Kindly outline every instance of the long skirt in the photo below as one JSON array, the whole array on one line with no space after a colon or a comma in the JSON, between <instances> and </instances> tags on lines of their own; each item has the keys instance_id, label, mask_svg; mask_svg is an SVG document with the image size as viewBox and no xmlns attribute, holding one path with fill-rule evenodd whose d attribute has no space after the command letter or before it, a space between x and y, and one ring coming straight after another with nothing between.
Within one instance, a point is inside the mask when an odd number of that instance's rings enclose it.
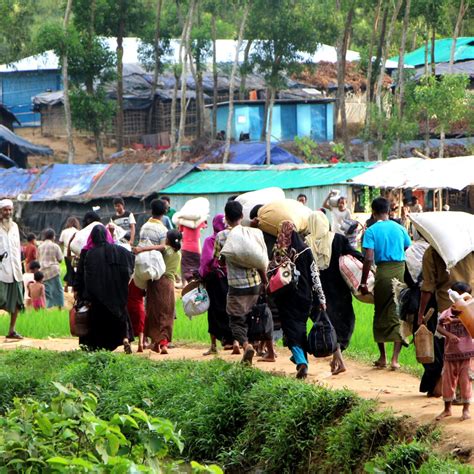
<instances>
[{"instance_id":1,"label":"long skirt","mask_svg":"<svg viewBox=\"0 0 474 474\"><path fill-rule=\"evenodd\" d=\"M181 252L182 256L181 265L181 275L186 281L190 281L193 277L199 270L200 262L200 254L198 253L182 250Z\"/></svg>"},{"instance_id":2,"label":"long skirt","mask_svg":"<svg viewBox=\"0 0 474 474\"><path fill-rule=\"evenodd\" d=\"M275 302L278 308L279 315L284 338L283 338L285 345L290 348L294 346L301 347L306 354L307 346L307 324L311 309L311 301L300 298L293 298L276 295Z\"/></svg>"},{"instance_id":3,"label":"long skirt","mask_svg":"<svg viewBox=\"0 0 474 474\"><path fill-rule=\"evenodd\" d=\"M131 343L133 336L129 316L126 307L122 308L118 314L112 312L104 305L98 301L92 301L89 310L89 335L79 338L79 344L89 350L107 350L112 351L123 344L123 339L128 338Z\"/></svg>"},{"instance_id":4,"label":"long skirt","mask_svg":"<svg viewBox=\"0 0 474 474\"><path fill-rule=\"evenodd\" d=\"M11 283L0 282L0 309L4 310L10 313L15 313L15 311L20 310L24 308L24 298L23 294L24 290L23 283L15 281Z\"/></svg>"},{"instance_id":5,"label":"long skirt","mask_svg":"<svg viewBox=\"0 0 474 474\"><path fill-rule=\"evenodd\" d=\"M400 320L397 311L393 293L392 280L395 278L402 282L404 280L405 262L384 262L377 265L374 291L375 309L374 315L373 328L374 339L376 343L397 342L401 342L402 338L400 332Z\"/></svg>"},{"instance_id":6,"label":"long skirt","mask_svg":"<svg viewBox=\"0 0 474 474\"><path fill-rule=\"evenodd\" d=\"M165 345L172 340L175 309L175 304L174 281L164 276L156 281L149 281L147 288L146 320L145 325L145 333L146 337L150 337L154 343L164 344Z\"/></svg>"},{"instance_id":7,"label":"long skirt","mask_svg":"<svg viewBox=\"0 0 474 474\"><path fill-rule=\"evenodd\" d=\"M66 273L64 277L64 282L69 286L73 286L75 281L75 270L73 266L73 258L71 257L65 257L64 262L65 260L66 272Z\"/></svg>"},{"instance_id":8,"label":"long skirt","mask_svg":"<svg viewBox=\"0 0 474 474\"><path fill-rule=\"evenodd\" d=\"M216 337L224 345L233 343L233 335L230 327L229 316L226 310L228 288L227 279L224 277L220 277L214 272L206 276L205 281L205 286L209 296L210 304L207 315L208 315L208 330L209 334Z\"/></svg>"},{"instance_id":9,"label":"long skirt","mask_svg":"<svg viewBox=\"0 0 474 474\"><path fill-rule=\"evenodd\" d=\"M48 280L44 281L46 297L47 306L48 308L55 307L64 307L64 292L60 277L60 274Z\"/></svg>"},{"instance_id":10,"label":"long skirt","mask_svg":"<svg viewBox=\"0 0 474 474\"><path fill-rule=\"evenodd\" d=\"M129 313L134 335L137 336L142 333L144 333L145 325L145 310L144 301L145 291L137 287L132 279L129 285L127 308Z\"/></svg>"}]
</instances>

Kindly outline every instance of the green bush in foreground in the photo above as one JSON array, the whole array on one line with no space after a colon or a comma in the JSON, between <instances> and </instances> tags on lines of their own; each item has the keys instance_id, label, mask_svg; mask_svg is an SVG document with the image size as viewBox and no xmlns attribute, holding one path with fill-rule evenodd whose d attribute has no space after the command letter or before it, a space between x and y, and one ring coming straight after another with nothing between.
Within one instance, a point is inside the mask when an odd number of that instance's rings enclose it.
<instances>
[{"instance_id":1,"label":"green bush in foreground","mask_svg":"<svg viewBox=\"0 0 474 474\"><path fill-rule=\"evenodd\" d=\"M0 354L0 387L0 416L12 403L13 397L18 391L39 401L50 400L51 381L74 385L84 392L91 391L98 394L96 416L110 420L117 413L128 413L128 406L134 406L154 417L170 419L181 432L184 443L183 457L205 463L214 462L223 466L227 472L316 472L320 473L371 472L474 472L467 466L437 457L431 449L432 429L418 428L412 423L389 412L377 411L375 403L362 400L351 391L331 390L218 360L202 363L183 361L152 362L146 359L107 353L51 353L47 351L22 350ZM180 459L178 445L169 446L171 459Z\"/></svg>"}]
</instances>

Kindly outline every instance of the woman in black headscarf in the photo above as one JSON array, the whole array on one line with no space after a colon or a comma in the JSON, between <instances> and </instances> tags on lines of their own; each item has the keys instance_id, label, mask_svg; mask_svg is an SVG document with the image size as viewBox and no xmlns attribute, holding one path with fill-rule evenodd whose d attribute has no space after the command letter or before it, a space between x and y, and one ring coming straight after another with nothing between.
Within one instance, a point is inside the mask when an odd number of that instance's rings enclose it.
<instances>
[{"instance_id":1,"label":"woman in black headscarf","mask_svg":"<svg viewBox=\"0 0 474 474\"><path fill-rule=\"evenodd\" d=\"M131 353L130 342L133 338L127 307L128 293L128 285L133 271L134 261L133 255L122 247L109 243L110 239L107 235L107 229L102 225L97 225L91 231L91 241L81 253L81 260L79 264L75 288L78 302L89 304L89 335L80 338L79 343L91 350L104 349L114 351L118 346L123 345L126 353Z\"/></svg>"}]
</instances>

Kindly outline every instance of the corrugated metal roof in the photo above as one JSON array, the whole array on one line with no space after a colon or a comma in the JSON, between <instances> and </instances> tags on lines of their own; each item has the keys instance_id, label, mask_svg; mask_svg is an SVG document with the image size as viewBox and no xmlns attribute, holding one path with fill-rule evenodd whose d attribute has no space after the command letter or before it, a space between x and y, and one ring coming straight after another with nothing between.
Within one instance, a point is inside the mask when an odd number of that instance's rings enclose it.
<instances>
[{"instance_id":1,"label":"corrugated metal roof","mask_svg":"<svg viewBox=\"0 0 474 474\"><path fill-rule=\"evenodd\" d=\"M290 189L337 184L341 184L351 180L376 165L376 162L359 162L357 163L344 163L330 166L286 165L281 166L249 167L245 169L232 169L232 166L218 167L214 169L209 165L203 170L190 173L175 184L162 190L166 194L205 194L246 192L274 186L284 189Z\"/></svg>"}]
</instances>

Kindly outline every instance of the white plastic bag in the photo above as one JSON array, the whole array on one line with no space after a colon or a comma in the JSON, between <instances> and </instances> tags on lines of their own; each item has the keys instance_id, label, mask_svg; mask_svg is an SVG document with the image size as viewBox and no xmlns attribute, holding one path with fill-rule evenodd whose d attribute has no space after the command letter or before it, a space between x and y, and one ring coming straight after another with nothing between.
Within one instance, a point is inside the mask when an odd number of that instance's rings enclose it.
<instances>
[{"instance_id":1,"label":"white plastic bag","mask_svg":"<svg viewBox=\"0 0 474 474\"><path fill-rule=\"evenodd\" d=\"M359 291L360 282L362 277L363 263L351 255L344 255L339 258L339 266L342 277L355 297L362 302L372 304L374 303L374 295L373 295L375 283L375 274L370 270L367 282L367 288L370 294L364 295Z\"/></svg>"},{"instance_id":2,"label":"white plastic bag","mask_svg":"<svg viewBox=\"0 0 474 474\"><path fill-rule=\"evenodd\" d=\"M221 251L221 255L227 260L236 265L243 268L254 268L262 271L266 271L269 263L267 250L262 231L258 229L238 225L231 230Z\"/></svg>"},{"instance_id":3,"label":"white plastic bag","mask_svg":"<svg viewBox=\"0 0 474 474\"><path fill-rule=\"evenodd\" d=\"M238 196L236 199L243 207L243 216L242 225L246 226L250 225L250 212L255 206L268 204L274 201L285 199L285 193L281 188L275 187L270 187L263 189L245 193Z\"/></svg>"},{"instance_id":4,"label":"white plastic bag","mask_svg":"<svg viewBox=\"0 0 474 474\"><path fill-rule=\"evenodd\" d=\"M157 280L162 277L166 270L164 259L160 251L154 250L149 251L145 251L138 254L135 259L135 266L134 277L140 282L152 280L153 281Z\"/></svg>"},{"instance_id":5,"label":"white plastic bag","mask_svg":"<svg viewBox=\"0 0 474 474\"><path fill-rule=\"evenodd\" d=\"M93 222L84 228L78 231L74 236L70 244L70 249L76 256L80 256L81 251L86 244L89 237L93 228L98 225L103 225L99 222Z\"/></svg>"},{"instance_id":6,"label":"white plastic bag","mask_svg":"<svg viewBox=\"0 0 474 474\"><path fill-rule=\"evenodd\" d=\"M418 233L430 243L446 264L448 270L452 268L469 254L474 251L474 215L463 212L428 212L422 213L408 214Z\"/></svg>"},{"instance_id":7,"label":"white plastic bag","mask_svg":"<svg viewBox=\"0 0 474 474\"><path fill-rule=\"evenodd\" d=\"M192 199L188 200L180 210L174 214L172 220L175 225L178 225L179 219L184 219L189 221L193 221L206 220L209 214L210 210L210 204L208 199L203 197L199 197Z\"/></svg>"},{"instance_id":8,"label":"white plastic bag","mask_svg":"<svg viewBox=\"0 0 474 474\"><path fill-rule=\"evenodd\" d=\"M205 288L201 286L195 288L187 293L182 297L182 301L185 314L191 319L195 316L202 314L208 311L210 303L209 296Z\"/></svg>"}]
</instances>

